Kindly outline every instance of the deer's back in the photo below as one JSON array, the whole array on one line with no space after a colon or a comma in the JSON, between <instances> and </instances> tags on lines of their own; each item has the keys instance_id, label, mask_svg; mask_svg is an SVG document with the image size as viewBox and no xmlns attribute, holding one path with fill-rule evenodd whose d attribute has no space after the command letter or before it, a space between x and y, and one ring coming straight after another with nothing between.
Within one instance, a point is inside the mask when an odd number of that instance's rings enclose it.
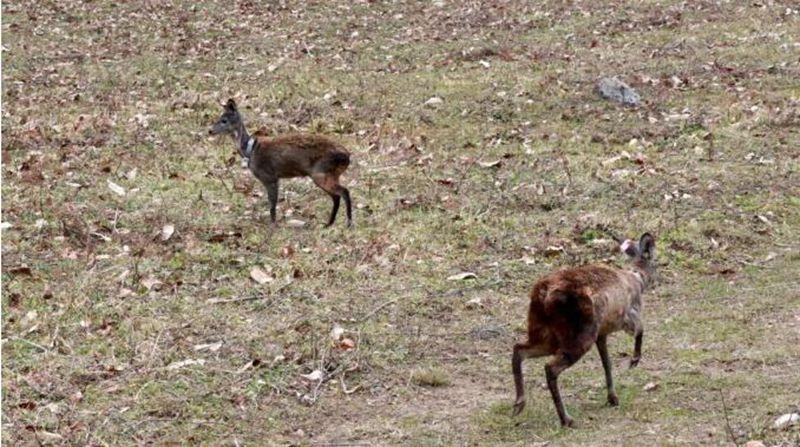
<instances>
[{"instance_id":1,"label":"deer's back","mask_svg":"<svg viewBox=\"0 0 800 447\"><path fill-rule=\"evenodd\" d=\"M332 140L321 135L305 134L291 134L272 138L259 137L258 144L258 149L254 155L254 164L256 168L269 169L281 177L292 177L309 175L316 167L330 159L334 159L340 154L346 154L349 158L349 153L344 147Z\"/></svg>"},{"instance_id":2,"label":"deer's back","mask_svg":"<svg viewBox=\"0 0 800 447\"><path fill-rule=\"evenodd\" d=\"M641 289L633 273L604 265L596 264L557 271L539 280L534 286L530 296L529 329L533 338L558 338L556 333L579 331L596 326L598 334L605 334L625 328L628 313L633 309L638 312L641 302Z\"/></svg>"}]
</instances>

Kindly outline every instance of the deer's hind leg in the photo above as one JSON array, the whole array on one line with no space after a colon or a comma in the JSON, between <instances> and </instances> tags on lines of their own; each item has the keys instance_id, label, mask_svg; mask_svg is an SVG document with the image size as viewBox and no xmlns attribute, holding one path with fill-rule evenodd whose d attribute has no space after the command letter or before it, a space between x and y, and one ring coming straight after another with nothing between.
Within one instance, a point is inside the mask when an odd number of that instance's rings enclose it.
<instances>
[{"instance_id":1,"label":"deer's hind leg","mask_svg":"<svg viewBox=\"0 0 800 447\"><path fill-rule=\"evenodd\" d=\"M340 206L340 199L344 198L346 207L347 221L347 225L350 226L352 222L352 215L350 195L348 190L340 184L338 175L334 173L316 172L310 176L316 185L328 193L332 200L333 205L328 223L324 226L329 227L334 223Z\"/></svg>"},{"instance_id":2,"label":"deer's hind leg","mask_svg":"<svg viewBox=\"0 0 800 447\"><path fill-rule=\"evenodd\" d=\"M518 415L525 408L524 382L522 372L522 361L526 359L544 356L550 354L547 351L533 344L529 341L528 343L519 343L514 345L512 359L512 369L515 385L516 398L512 416Z\"/></svg>"},{"instance_id":3,"label":"deer's hind leg","mask_svg":"<svg viewBox=\"0 0 800 447\"><path fill-rule=\"evenodd\" d=\"M607 387L607 399L610 406L617 406L619 402L614 386L612 374L612 367L607 348L607 339L606 335L602 335L597 338L596 344L604 370Z\"/></svg>"},{"instance_id":4,"label":"deer's hind leg","mask_svg":"<svg viewBox=\"0 0 800 447\"><path fill-rule=\"evenodd\" d=\"M545 373L548 387L562 426L567 427L573 427L573 420L565 410L558 385L557 379L561 373L575 363L587 352L591 349L592 345L596 342L598 334L597 326L594 324L577 333L565 332L561 334L560 348L553 359L548 362L545 366Z\"/></svg>"}]
</instances>

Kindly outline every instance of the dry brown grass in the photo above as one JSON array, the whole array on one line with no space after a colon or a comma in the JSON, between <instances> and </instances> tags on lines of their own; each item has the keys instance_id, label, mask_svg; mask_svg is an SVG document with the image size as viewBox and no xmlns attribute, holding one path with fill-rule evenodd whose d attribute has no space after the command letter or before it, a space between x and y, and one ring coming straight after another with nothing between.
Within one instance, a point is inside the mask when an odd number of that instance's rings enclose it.
<instances>
[{"instance_id":1,"label":"dry brown grass","mask_svg":"<svg viewBox=\"0 0 800 447\"><path fill-rule=\"evenodd\" d=\"M12 226L2 230L3 443L10 445L222 444L227 445L358 443L374 445L530 444L542 441L555 445L730 444L720 398L721 389L736 442L758 438L775 445L797 444L799 432L770 430L776 416L797 409L800 354L798 125L800 17L790 2L667 2L496 2L483 4L447 2L255 4L128 2L3 2L2 220ZM657 234L662 283L645 298L645 344L641 370L622 369L633 342L622 334L611 341L621 407L605 409L601 363L593 352L563 375L562 393L580 429L561 431L542 381L541 362L528 362L528 410L511 420L510 346L523 334L526 291L537 277L556 267L611 257L590 228L602 222L632 237L646 230ZM355 228L322 230L330 200L306 180L284 181L279 212L310 223L306 228L268 227L264 194L254 178L240 168L231 142L207 139L206 131L228 96L237 98L251 129L319 131L342 140L354 153L347 181L355 202ZM646 105L628 110L600 100L592 91L597 77L618 74L641 92ZM276 279L258 287L248 274L257 265ZM434 371L435 388L411 377L418 371ZM176 229L166 242L158 234L167 223ZM451 275L469 271L478 278L449 281ZM345 330L338 341L329 334L337 324ZM109 181L125 189L124 197L110 190ZM424 105L433 95L444 99L440 105Z\"/></svg>"}]
</instances>

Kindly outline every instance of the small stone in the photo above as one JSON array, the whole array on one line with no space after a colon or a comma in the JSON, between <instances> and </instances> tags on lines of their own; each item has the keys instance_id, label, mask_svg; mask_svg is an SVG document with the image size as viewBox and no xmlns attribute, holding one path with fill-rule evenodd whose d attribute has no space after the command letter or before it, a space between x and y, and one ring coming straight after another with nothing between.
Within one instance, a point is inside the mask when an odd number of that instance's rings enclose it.
<instances>
[{"instance_id":1,"label":"small stone","mask_svg":"<svg viewBox=\"0 0 800 447\"><path fill-rule=\"evenodd\" d=\"M474 337L481 340L487 340L495 338L503 335L507 333L507 331L504 326L497 324L488 324L475 327L469 333Z\"/></svg>"},{"instance_id":2,"label":"small stone","mask_svg":"<svg viewBox=\"0 0 800 447\"><path fill-rule=\"evenodd\" d=\"M745 447L766 447L764 443L762 441L758 440L750 440L752 441L748 441L745 445Z\"/></svg>"},{"instance_id":3,"label":"small stone","mask_svg":"<svg viewBox=\"0 0 800 447\"><path fill-rule=\"evenodd\" d=\"M616 77L603 78L597 83L596 88L597 92L605 99L611 100L630 106L638 106L640 103L640 97L638 93L625 83Z\"/></svg>"},{"instance_id":4,"label":"small stone","mask_svg":"<svg viewBox=\"0 0 800 447\"><path fill-rule=\"evenodd\" d=\"M649 382L643 387L644 391L651 391L656 390L659 386L657 383L653 382Z\"/></svg>"}]
</instances>

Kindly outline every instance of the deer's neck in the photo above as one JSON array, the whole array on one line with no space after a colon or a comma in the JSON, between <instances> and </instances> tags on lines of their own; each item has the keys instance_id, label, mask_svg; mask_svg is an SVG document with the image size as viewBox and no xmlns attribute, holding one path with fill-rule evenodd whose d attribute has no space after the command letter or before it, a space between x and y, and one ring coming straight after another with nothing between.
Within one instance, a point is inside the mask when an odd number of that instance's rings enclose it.
<instances>
[{"instance_id":1,"label":"deer's neck","mask_svg":"<svg viewBox=\"0 0 800 447\"><path fill-rule=\"evenodd\" d=\"M630 266L630 270L639 278L642 284L642 291L646 290L650 285L652 281L653 271L652 267L646 262L637 260Z\"/></svg>"},{"instance_id":2,"label":"deer's neck","mask_svg":"<svg viewBox=\"0 0 800 447\"><path fill-rule=\"evenodd\" d=\"M234 139L237 143L239 152L242 157L247 157L247 149L250 136L247 132L243 122L240 122L239 127L234 135Z\"/></svg>"}]
</instances>

